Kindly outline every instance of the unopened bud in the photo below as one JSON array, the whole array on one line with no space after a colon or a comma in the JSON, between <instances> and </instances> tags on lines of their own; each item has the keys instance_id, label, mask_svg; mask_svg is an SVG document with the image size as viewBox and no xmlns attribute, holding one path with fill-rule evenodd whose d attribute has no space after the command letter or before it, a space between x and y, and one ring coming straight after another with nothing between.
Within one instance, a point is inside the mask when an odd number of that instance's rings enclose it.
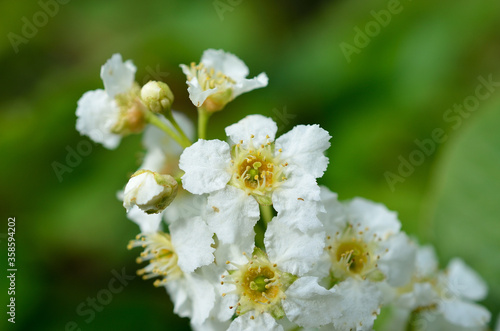
<instances>
[{"instance_id":1,"label":"unopened bud","mask_svg":"<svg viewBox=\"0 0 500 331\"><path fill-rule=\"evenodd\" d=\"M133 174L126 186L124 192L124 199L123 206L129 211L136 204L140 209L149 214L162 212L174 199L177 193L178 185L177 181L172 176L159 174L148 170L140 170Z\"/></svg>"},{"instance_id":2,"label":"unopened bud","mask_svg":"<svg viewBox=\"0 0 500 331\"><path fill-rule=\"evenodd\" d=\"M158 81L150 81L142 87L141 92L141 97L146 106L154 113L160 113L165 114L170 112L171 106L174 100L174 96L168 85L162 82Z\"/></svg>"}]
</instances>

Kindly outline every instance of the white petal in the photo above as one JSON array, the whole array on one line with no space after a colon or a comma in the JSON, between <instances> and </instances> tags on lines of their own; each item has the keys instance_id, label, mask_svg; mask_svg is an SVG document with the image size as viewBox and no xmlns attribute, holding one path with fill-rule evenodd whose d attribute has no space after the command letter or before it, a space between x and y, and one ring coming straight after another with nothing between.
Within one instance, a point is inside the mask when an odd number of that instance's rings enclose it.
<instances>
[{"instance_id":1,"label":"white petal","mask_svg":"<svg viewBox=\"0 0 500 331\"><path fill-rule=\"evenodd\" d=\"M191 322L191 326L192 330L197 331L226 331L230 325L231 321L220 321L216 318L211 316L209 316L209 318L199 325Z\"/></svg>"},{"instance_id":2,"label":"white petal","mask_svg":"<svg viewBox=\"0 0 500 331\"><path fill-rule=\"evenodd\" d=\"M325 234L321 231L311 232L306 234L296 229L292 229L286 225L281 216L277 216L268 225L265 235L264 242L269 259L277 264L280 269L292 274L301 276L310 270L313 266L319 262L319 257L322 255L325 244Z\"/></svg>"},{"instance_id":3,"label":"white petal","mask_svg":"<svg viewBox=\"0 0 500 331\"><path fill-rule=\"evenodd\" d=\"M440 303L439 308L442 312L445 318L451 323L464 327L483 327L489 322L491 317L491 313L486 309L484 307L474 303L471 303L459 300L445 300Z\"/></svg>"},{"instance_id":4,"label":"white petal","mask_svg":"<svg viewBox=\"0 0 500 331\"><path fill-rule=\"evenodd\" d=\"M223 243L235 243L249 237L253 238L255 234L253 229L260 216L259 206L255 199L247 194L243 191L232 186L227 187L212 194L208 197L206 218L209 225Z\"/></svg>"},{"instance_id":5,"label":"white petal","mask_svg":"<svg viewBox=\"0 0 500 331\"><path fill-rule=\"evenodd\" d=\"M380 312L381 294L376 285L368 281L359 281L353 278L349 278L335 286L338 294L343 297L340 304L342 316L333 321L334 325L341 330L371 330L374 322Z\"/></svg>"},{"instance_id":6,"label":"white petal","mask_svg":"<svg viewBox=\"0 0 500 331\"><path fill-rule=\"evenodd\" d=\"M476 301L482 300L486 297L488 289L486 284L479 275L479 274L466 265L461 259L457 258L451 260L447 267L448 277L448 287L452 292L461 297Z\"/></svg>"},{"instance_id":7,"label":"white petal","mask_svg":"<svg viewBox=\"0 0 500 331\"><path fill-rule=\"evenodd\" d=\"M185 219L200 216L204 217L206 208L207 199L206 195L197 195L191 194L186 191L180 191L176 198L173 201L165 210L163 213L165 217L164 218L168 225L180 219Z\"/></svg>"},{"instance_id":8,"label":"white petal","mask_svg":"<svg viewBox=\"0 0 500 331\"><path fill-rule=\"evenodd\" d=\"M248 67L244 63L243 61L233 54L220 50L208 49L202 54L201 62L208 68L214 68L215 72L220 71L231 78L237 82L244 79L249 73Z\"/></svg>"},{"instance_id":9,"label":"white petal","mask_svg":"<svg viewBox=\"0 0 500 331\"><path fill-rule=\"evenodd\" d=\"M328 164L328 158L323 154L330 146L330 135L324 130L317 125L300 125L295 127L287 133L279 137L276 141L276 149L282 149L282 158L291 164L297 165L316 178L321 177L326 169Z\"/></svg>"},{"instance_id":10,"label":"white petal","mask_svg":"<svg viewBox=\"0 0 500 331\"><path fill-rule=\"evenodd\" d=\"M138 206L134 205L127 213L127 217L134 222L140 227L142 233L153 233L161 230L160 225L162 218L162 213L154 214L148 214L141 210Z\"/></svg>"},{"instance_id":11,"label":"white petal","mask_svg":"<svg viewBox=\"0 0 500 331\"><path fill-rule=\"evenodd\" d=\"M258 76L251 79L244 79L241 81L236 83L233 88L233 98L235 98L240 95L242 94L258 88L266 87L268 84L268 78L266 74L262 73L258 75Z\"/></svg>"},{"instance_id":12,"label":"white petal","mask_svg":"<svg viewBox=\"0 0 500 331\"><path fill-rule=\"evenodd\" d=\"M414 272L416 255L416 247L404 233L398 233L387 240L381 243L381 249L385 251L378 263L379 268L387 277L387 282L393 286L398 287L406 285L410 280Z\"/></svg>"},{"instance_id":13,"label":"white petal","mask_svg":"<svg viewBox=\"0 0 500 331\"><path fill-rule=\"evenodd\" d=\"M188 81L187 80L189 97L193 104L197 107L201 107L207 98L212 95L218 92L219 88L217 86L211 89L203 90L203 89L200 85L197 78L195 76L194 78Z\"/></svg>"},{"instance_id":14,"label":"white petal","mask_svg":"<svg viewBox=\"0 0 500 331\"><path fill-rule=\"evenodd\" d=\"M321 203L324 207L326 212L324 213L319 213L318 217L323 225L326 235L333 237L337 232L341 232L346 228L347 213L346 209L344 205L338 201L337 194L331 191L327 188L323 186L320 186L321 192L320 194L321 198Z\"/></svg>"},{"instance_id":15,"label":"white petal","mask_svg":"<svg viewBox=\"0 0 500 331\"><path fill-rule=\"evenodd\" d=\"M238 122L227 127L226 127L225 131L230 140L231 144L236 144L242 141L247 147L251 139L253 146L259 146L269 141L270 142L274 141L275 135L277 131L277 125L272 119L261 115L249 115ZM269 135L269 139L265 138ZM254 138L250 139L252 135Z\"/></svg>"},{"instance_id":16,"label":"white petal","mask_svg":"<svg viewBox=\"0 0 500 331\"><path fill-rule=\"evenodd\" d=\"M179 220L170 225L169 228L171 233L172 243L178 256L178 265L184 273L189 273L202 266L212 263L214 259L213 253L215 249L210 245L214 244L213 237L213 233L202 219L201 217L188 218L190 219Z\"/></svg>"},{"instance_id":17,"label":"white petal","mask_svg":"<svg viewBox=\"0 0 500 331\"><path fill-rule=\"evenodd\" d=\"M323 206L318 201L320 197L320 189L316 182L315 178L302 172L297 168L293 169L290 165L290 174L287 174L287 180L283 182L273 193L272 198L273 206L280 216L283 216L288 226L294 227L304 232L317 229L322 228L322 224L318 218L318 213L324 211Z\"/></svg>"},{"instance_id":18,"label":"white petal","mask_svg":"<svg viewBox=\"0 0 500 331\"><path fill-rule=\"evenodd\" d=\"M114 149L120 144L121 136L110 132L119 119L120 113L119 109L114 100L110 99L104 90L87 91L79 100L76 112L77 117L76 128L82 135L87 135L94 141L102 144L109 149Z\"/></svg>"},{"instance_id":19,"label":"white petal","mask_svg":"<svg viewBox=\"0 0 500 331\"><path fill-rule=\"evenodd\" d=\"M193 323L198 324L202 324L209 316L211 310L213 309L215 301L215 293L213 285L202 277L195 274L185 274L182 278L173 281L167 282L165 286L169 293L174 304L174 312L182 317L190 317Z\"/></svg>"},{"instance_id":20,"label":"white petal","mask_svg":"<svg viewBox=\"0 0 500 331\"><path fill-rule=\"evenodd\" d=\"M341 299L339 295L334 290L330 291L318 285L318 280L314 277L303 277L296 280L286 291L287 298L283 302L283 307L289 320L303 327L316 327L328 324L340 317L339 303Z\"/></svg>"},{"instance_id":21,"label":"white petal","mask_svg":"<svg viewBox=\"0 0 500 331\"><path fill-rule=\"evenodd\" d=\"M120 54L114 54L101 68L101 77L104 83L105 90L110 97L113 98L118 94L125 93L132 87L135 77L136 68L130 59L124 63Z\"/></svg>"},{"instance_id":22,"label":"white petal","mask_svg":"<svg viewBox=\"0 0 500 331\"><path fill-rule=\"evenodd\" d=\"M231 263L235 263L241 265L246 265L249 261L247 256L252 256L255 246L254 236L248 236L244 238L233 244L225 244L221 242L218 243L217 248L215 252L216 264L226 267L226 261L230 261Z\"/></svg>"},{"instance_id":23,"label":"white petal","mask_svg":"<svg viewBox=\"0 0 500 331\"><path fill-rule=\"evenodd\" d=\"M368 227L368 230L364 231L364 237L367 242L373 239L373 235L375 234L384 240L390 236L399 232L401 226L396 213L387 209L383 204L377 203L361 198L355 198L347 204L347 211L349 215L349 222L352 224L360 224L361 229L362 228Z\"/></svg>"},{"instance_id":24,"label":"white petal","mask_svg":"<svg viewBox=\"0 0 500 331\"><path fill-rule=\"evenodd\" d=\"M198 194L209 193L224 188L232 176L229 170L231 158L228 144L219 140L202 140L202 139L185 149L180 158L179 164L179 168L186 172L182 177L183 187L191 193Z\"/></svg>"},{"instance_id":25,"label":"white petal","mask_svg":"<svg viewBox=\"0 0 500 331\"><path fill-rule=\"evenodd\" d=\"M418 248L416 258L416 269L417 277L421 278L433 276L438 270L438 262L436 254L434 248L430 245L426 245Z\"/></svg>"},{"instance_id":26,"label":"white petal","mask_svg":"<svg viewBox=\"0 0 500 331\"><path fill-rule=\"evenodd\" d=\"M267 313L263 313L256 316L250 312L236 318L231 324L227 331L254 331L258 330L275 331L283 331L283 327L277 323L275 319L271 315ZM251 316L255 316L252 320Z\"/></svg>"}]
</instances>

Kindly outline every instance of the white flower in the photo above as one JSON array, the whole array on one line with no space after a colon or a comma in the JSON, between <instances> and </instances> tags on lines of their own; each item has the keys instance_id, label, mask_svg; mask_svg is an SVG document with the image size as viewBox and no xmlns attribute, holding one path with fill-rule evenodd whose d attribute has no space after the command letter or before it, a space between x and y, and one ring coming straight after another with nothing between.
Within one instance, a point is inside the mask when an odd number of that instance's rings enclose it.
<instances>
[{"instance_id":1,"label":"white flower","mask_svg":"<svg viewBox=\"0 0 500 331\"><path fill-rule=\"evenodd\" d=\"M172 202L176 195L178 185L176 180L169 175L163 175L147 170L140 170L133 174L126 186L124 192L124 199L123 206L129 211L132 206L136 205L142 210L149 214L154 213L158 213L162 211Z\"/></svg>"},{"instance_id":2,"label":"white flower","mask_svg":"<svg viewBox=\"0 0 500 331\"><path fill-rule=\"evenodd\" d=\"M193 63L189 66L181 64L180 66L187 77L188 90L190 99L196 107L202 107L208 111L214 111L221 110L229 102L243 93L259 88L267 86L268 79L265 73L261 73L256 77L252 79L247 79L249 71L246 65L238 58L234 55L220 50L208 49L203 53L200 64L196 65Z\"/></svg>"},{"instance_id":3,"label":"white flower","mask_svg":"<svg viewBox=\"0 0 500 331\"><path fill-rule=\"evenodd\" d=\"M321 209L317 203L320 191L316 181L326 170L328 160L323 153L329 146L330 135L317 125L300 125L275 140L277 126L271 119L258 115L250 115L237 123L226 128L226 133L229 138L229 144L219 140L200 140L185 150L181 156L179 166L185 173L182 179L183 187L190 192L196 194L209 193L207 221L222 242L231 243L238 241L243 236L251 235L260 214L258 204L272 205L280 215L290 214L285 219L288 225L303 231L321 228L321 224L315 215Z\"/></svg>"},{"instance_id":4,"label":"white flower","mask_svg":"<svg viewBox=\"0 0 500 331\"><path fill-rule=\"evenodd\" d=\"M389 325L396 330L406 330L406 323L414 323L415 327L427 330L483 330L490 319L490 313L483 307L473 302L485 299L487 292L486 285L479 275L471 269L460 259L452 259L445 271L439 271L435 252L431 246L424 246L419 248L417 255L415 272L411 283L403 288L398 289L398 296L394 299L395 315ZM397 324L401 326L396 329Z\"/></svg>"},{"instance_id":5,"label":"white flower","mask_svg":"<svg viewBox=\"0 0 500 331\"><path fill-rule=\"evenodd\" d=\"M169 227L169 233L162 232L161 214L146 214L134 206L127 216L133 220L141 227L141 233L129 245L129 249L141 246L144 250L136 262L141 263L149 263L137 272L145 279L158 278L154 283L155 286L165 286L174 304L174 312L183 317L190 317L193 323L201 325L208 317L216 301L214 284L208 279L207 274L213 274L213 278L220 274L219 268L212 263L214 259L213 234L200 216L189 216L171 223Z\"/></svg>"},{"instance_id":6,"label":"white flower","mask_svg":"<svg viewBox=\"0 0 500 331\"><path fill-rule=\"evenodd\" d=\"M360 198L356 198L345 204L339 203L335 194L322 187L322 199L327 213L318 215L323 223L326 234L326 244L325 265L329 266L329 280L330 286L340 298L338 305L342 317L333 321L333 326L340 330L371 330L375 319L379 313L383 298L379 286L380 282L385 281L392 286L402 286L409 282L412 275L416 252L415 247L404 233L399 232L401 226L394 212L389 211L385 206Z\"/></svg>"},{"instance_id":7,"label":"white flower","mask_svg":"<svg viewBox=\"0 0 500 331\"><path fill-rule=\"evenodd\" d=\"M277 321L286 316L292 322L304 327L314 327L330 323L335 318L340 316L334 303L338 299L335 293L324 288L318 284L318 278L308 274L314 267L323 251L324 241L324 233L320 231L305 234L296 229L292 229L285 226L286 222L278 215L268 226L264 241L267 254L255 247L252 241L240 242L233 244L219 245L216 254L216 260L221 264L227 259L227 263L230 269L221 276L222 282L223 296L227 300L221 302L225 318L229 319L234 313L238 316L231 324L228 330L284 330Z\"/></svg>"},{"instance_id":8,"label":"white flower","mask_svg":"<svg viewBox=\"0 0 500 331\"><path fill-rule=\"evenodd\" d=\"M94 141L102 144L109 149L114 149L119 145L122 135L132 132L139 132L144 126L141 105L136 99L139 92L138 88L134 83L134 79L136 68L130 60L123 62L122 58L120 54L114 54L101 68L101 76L105 88L87 92L80 98L76 112L77 118L76 128L83 135L87 135Z\"/></svg>"}]
</instances>

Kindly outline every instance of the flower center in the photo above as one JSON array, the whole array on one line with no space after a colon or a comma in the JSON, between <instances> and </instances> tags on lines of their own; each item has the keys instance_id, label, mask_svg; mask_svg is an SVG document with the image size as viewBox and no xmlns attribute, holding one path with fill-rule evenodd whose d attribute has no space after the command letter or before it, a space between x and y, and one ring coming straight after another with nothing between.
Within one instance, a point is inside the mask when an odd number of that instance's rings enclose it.
<instances>
[{"instance_id":1,"label":"flower center","mask_svg":"<svg viewBox=\"0 0 500 331\"><path fill-rule=\"evenodd\" d=\"M342 261L342 260L346 263L347 267L351 272L359 274L363 270L364 266L368 261L369 252L365 252L363 247L359 243L355 242L344 242L346 243L341 243L337 249L336 256L338 262Z\"/></svg>"},{"instance_id":2,"label":"flower center","mask_svg":"<svg viewBox=\"0 0 500 331\"><path fill-rule=\"evenodd\" d=\"M204 91L218 87L225 87L236 84L236 82L221 71L217 71L213 68L206 68L203 63L197 65L193 62L190 67L191 76L187 78L190 80L195 76L200 86Z\"/></svg>"},{"instance_id":3,"label":"flower center","mask_svg":"<svg viewBox=\"0 0 500 331\"><path fill-rule=\"evenodd\" d=\"M246 265L238 265L231 263L239 269L235 270L230 270L228 275L223 275L223 283L235 284L236 288L232 293L237 295L239 299L236 309L236 315L242 315L252 310L257 314L267 312L277 319L284 317L284 312L280 301L286 297L285 290L292 284L296 277L287 273L282 272L278 269L276 264L272 264L261 250L256 249L253 256Z\"/></svg>"},{"instance_id":4,"label":"flower center","mask_svg":"<svg viewBox=\"0 0 500 331\"><path fill-rule=\"evenodd\" d=\"M284 167L289 164L280 164L279 159L279 154L275 156L273 143L269 142L258 147L253 146L252 136L248 145L244 146L242 141L233 147L232 156L232 171L233 175L230 184L235 186L245 191L249 194L254 195L261 204L271 204L271 194L274 189L279 186L282 181L286 180L283 174Z\"/></svg>"},{"instance_id":5,"label":"flower center","mask_svg":"<svg viewBox=\"0 0 500 331\"><path fill-rule=\"evenodd\" d=\"M144 279L148 279L157 277L161 277L161 279L157 279L153 285L157 287L163 285L169 281L178 278L182 276L182 272L177 264L178 257L171 242L171 238L170 235L162 232L139 234L135 240L130 241L128 248L129 249L136 247L143 247L144 250L137 259L137 263L149 261L149 264L145 267L137 271L138 276L139 274Z\"/></svg>"},{"instance_id":6,"label":"flower center","mask_svg":"<svg viewBox=\"0 0 500 331\"><path fill-rule=\"evenodd\" d=\"M331 273L333 283L352 277L364 279L368 278L373 281L378 281L383 279L383 275L378 268L377 262L380 256L376 254L378 246L378 239L376 236L367 241L363 233L369 229L361 229L359 225L348 225L342 233L337 233L333 236L328 236L327 239L328 244L327 249L332 262Z\"/></svg>"}]
</instances>

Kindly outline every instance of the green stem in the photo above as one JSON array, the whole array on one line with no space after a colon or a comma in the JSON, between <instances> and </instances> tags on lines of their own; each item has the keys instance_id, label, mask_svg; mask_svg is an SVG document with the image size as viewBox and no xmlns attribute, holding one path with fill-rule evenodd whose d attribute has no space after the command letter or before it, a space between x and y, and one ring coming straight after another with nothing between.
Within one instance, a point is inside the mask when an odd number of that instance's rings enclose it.
<instances>
[{"instance_id":1,"label":"green stem","mask_svg":"<svg viewBox=\"0 0 500 331\"><path fill-rule=\"evenodd\" d=\"M261 218L262 218L266 226L269 222L270 222L274 216L274 213L272 205L266 205L268 206L260 205Z\"/></svg>"},{"instance_id":2,"label":"green stem","mask_svg":"<svg viewBox=\"0 0 500 331\"><path fill-rule=\"evenodd\" d=\"M208 121L212 113L207 111L200 107L199 109L198 107L198 139L206 139L206 132Z\"/></svg>"},{"instance_id":3,"label":"green stem","mask_svg":"<svg viewBox=\"0 0 500 331\"><path fill-rule=\"evenodd\" d=\"M167 125L163 122L154 114L150 111L149 110L145 112L145 118L147 122L153 125L154 125L163 131L171 137L181 146L185 148L189 147L191 144L184 141Z\"/></svg>"},{"instance_id":4,"label":"green stem","mask_svg":"<svg viewBox=\"0 0 500 331\"><path fill-rule=\"evenodd\" d=\"M173 116L171 112L165 117L172 123L172 124L176 130L177 130L180 135L180 137L183 141L183 142L189 146L193 144L192 143L191 141L184 132L177 122Z\"/></svg>"}]
</instances>

